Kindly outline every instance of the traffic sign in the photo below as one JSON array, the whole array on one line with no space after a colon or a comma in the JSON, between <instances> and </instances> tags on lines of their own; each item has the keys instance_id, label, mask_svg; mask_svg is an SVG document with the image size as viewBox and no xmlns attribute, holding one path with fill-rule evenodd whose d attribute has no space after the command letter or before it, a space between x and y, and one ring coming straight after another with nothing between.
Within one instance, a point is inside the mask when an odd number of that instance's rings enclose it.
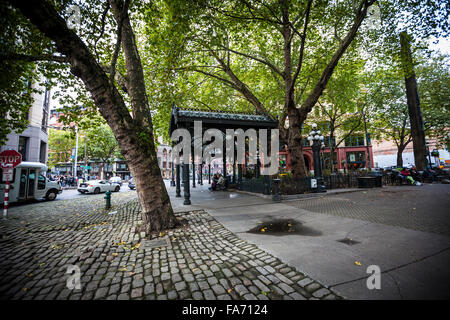
<instances>
[{"instance_id":1,"label":"traffic sign","mask_svg":"<svg viewBox=\"0 0 450 320\"><path fill-rule=\"evenodd\" d=\"M13 180L13 176L14 170L13 168L3 168L3 172L2 181L11 181Z\"/></svg>"},{"instance_id":2,"label":"traffic sign","mask_svg":"<svg viewBox=\"0 0 450 320\"><path fill-rule=\"evenodd\" d=\"M13 177L13 169L21 163L22 159L22 155L14 150L6 150L0 153L0 167L3 168L3 181L5 181L4 201L3 212L3 216L5 220L7 216L8 205L9 199L9 192L10 182Z\"/></svg>"},{"instance_id":3,"label":"traffic sign","mask_svg":"<svg viewBox=\"0 0 450 320\"><path fill-rule=\"evenodd\" d=\"M0 153L0 167L5 168L14 168L21 163L22 159L22 155L18 152L14 150L6 150Z\"/></svg>"}]
</instances>

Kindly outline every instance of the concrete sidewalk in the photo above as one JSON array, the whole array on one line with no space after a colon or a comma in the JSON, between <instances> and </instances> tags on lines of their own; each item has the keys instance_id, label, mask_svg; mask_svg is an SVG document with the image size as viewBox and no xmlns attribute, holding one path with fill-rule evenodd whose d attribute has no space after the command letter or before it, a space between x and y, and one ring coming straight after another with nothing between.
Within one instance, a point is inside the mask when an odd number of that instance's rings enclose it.
<instances>
[{"instance_id":1,"label":"concrete sidewalk","mask_svg":"<svg viewBox=\"0 0 450 320\"><path fill-rule=\"evenodd\" d=\"M345 198L346 194L326 194L310 198L286 200L280 203L274 203L271 199L237 192L209 192L206 185L198 186L191 191L192 206L182 206L183 198L174 198L175 187L168 187L173 206L177 212L195 209L205 209L229 230L237 234L240 238L256 245L346 298L353 299L449 299L450 295L448 288L450 281L450 239L449 235L421 231L403 227L401 221L417 220L417 224L428 219L437 219L436 224L449 223L444 211L438 218L428 216L426 212L415 212L399 221L396 216L403 217L407 212L407 208L397 208L383 219L383 223L376 223L377 206L386 205L386 199L372 200L366 208L373 208L360 217L352 218L344 217L353 205L359 205ZM300 223L304 232L289 234L273 234L249 233L248 231L261 223L272 221L279 218L292 219ZM411 192L415 193L428 192L434 193L437 189L445 195L440 201L447 201L448 205L440 203L439 211L449 206L450 185L425 185L414 189L402 188L382 188L386 194ZM381 289L368 290L366 282L368 278L367 267L371 265L378 265L381 270ZM318 203L325 203L327 199L332 199L333 211L343 212L343 216L336 214L325 214L310 209L312 200ZM434 198L426 197L420 202L429 201L431 209ZM348 244L338 241L352 238L353 244ZM371 190L360 190L368 195L377 191ZM394 196L389 201L396 201Z\"/></svg>"}]
</instances>

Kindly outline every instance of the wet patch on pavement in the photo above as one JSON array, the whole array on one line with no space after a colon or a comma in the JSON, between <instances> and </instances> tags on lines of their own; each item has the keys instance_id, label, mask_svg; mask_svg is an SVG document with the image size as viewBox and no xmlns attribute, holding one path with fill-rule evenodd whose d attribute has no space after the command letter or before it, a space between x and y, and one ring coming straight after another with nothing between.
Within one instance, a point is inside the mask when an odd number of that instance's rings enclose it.
<instances>
[{"instance_id":1,"label":"wet patch on pavement","mask_svg":"<svg viewBox=\"0 0 450 320\"><path fill-rule=\"evenodd\" d=\"M248 233L265 234L281 236L286 235L291 235L314 236L318 236L322 235L322 232L306 226L303 223L293 219L273 219L262 222L253 228L247 231Z\"/></svg>"}]
</instances>

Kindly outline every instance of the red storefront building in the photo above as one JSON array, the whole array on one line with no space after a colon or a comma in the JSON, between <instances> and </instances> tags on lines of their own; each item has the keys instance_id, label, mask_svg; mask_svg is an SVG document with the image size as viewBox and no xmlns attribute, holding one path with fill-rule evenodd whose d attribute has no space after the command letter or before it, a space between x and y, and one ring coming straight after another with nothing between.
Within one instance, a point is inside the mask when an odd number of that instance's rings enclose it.
<instances>
[{"instance_id":1,"label":"red storefront building","mask_svg":"<svg viewBox=\"0 0 450 320\"><path fill-rule=\"evenodd\" d=\"M369 139L369 146L367 146L366 140L363 135L353 135L355 136L350 136L341 143L342 146L335 148L334 167L335 171L348 171L365 168L374 167L372 147ZM331 141L330 137L325 137L324 142L325 146L321 152L322 165L325 172L331 170L331 162L330 158L331 148L330 149ZM308 140L305 138L303 141L303 153L306 167L310 170L314 170L313 157L313 152ZM279 152L281 171L290 171L290 159L288 150L284 149Z\"/></svg>"}]
</instances>

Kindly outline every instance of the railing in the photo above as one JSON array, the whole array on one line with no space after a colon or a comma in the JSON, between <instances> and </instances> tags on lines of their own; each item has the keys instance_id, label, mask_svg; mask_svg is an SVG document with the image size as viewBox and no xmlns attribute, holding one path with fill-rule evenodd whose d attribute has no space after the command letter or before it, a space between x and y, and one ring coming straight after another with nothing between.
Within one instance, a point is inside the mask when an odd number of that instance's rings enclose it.
<instances>
[{"instance_id":1,"label":"railing","mask_svg":"<svg viewBox=\"0 0 450 320\"><path fill-rule=\"evenodd\" d=\"M271 181L263 176L259 178L247 179L243 179L241 183L238 183L238 186L239 190L243 191L252 192L256 193L269 194L270 187Z\"/></svg>"},{"instance_id":2,"label":"railing","mask_svg":"<svg viewBox=\"0 0 450 320\"><path fill-rule=\"evenodd\" d=\"M341 174L337 174L335 175L324 176L324 183L327 189L334 189L353 188L357 188L358 186L358 182L357 178L363 175L359 174L347 174L343 175Z\"/></svg>"},{"instance_id":3,"label":"railing","mask_svg":"<svg viewBox=\"0 0 450 320\"><path fill-rule=\"evenodd\" d=\"M281 177L278 188L279 194L286 195L309 193L314 192L314 190L311 186L311 179L315 179L312 177L299 178L287 177ZM367 176L367 173L362 172L360 173L327 175L323 177L324 183L327 190L336 189L341 189L358 188L359 184L358 181L358 177ZM258 193L269 194L275 194L275 184L273 183L273 179L268 179L262 176L256 180L255 178L243 180L239 186L239 190ZM402 179L395 175L392 174L382 175L382 185L385 186L402 185Z\"/></svg>"}]
</instances>

